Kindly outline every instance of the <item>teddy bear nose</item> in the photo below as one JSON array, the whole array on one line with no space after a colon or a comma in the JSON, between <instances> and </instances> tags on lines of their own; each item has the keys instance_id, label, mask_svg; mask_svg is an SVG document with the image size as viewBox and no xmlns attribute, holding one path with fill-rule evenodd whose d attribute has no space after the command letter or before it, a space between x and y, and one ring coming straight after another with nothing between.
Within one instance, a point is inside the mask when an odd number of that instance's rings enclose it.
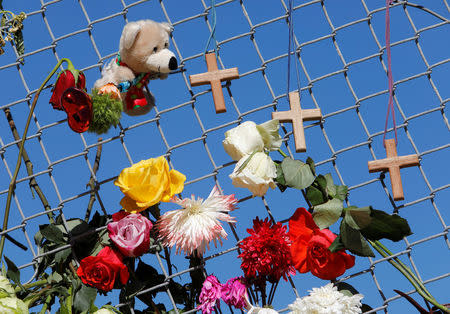
<instances>
[{"instance_id":1,"label":"teddy bear nose","mask_svg":"<svg viewBox=\"0 0 450 314\"><path fill-rule=\"evenodd\" d=\"M174 70L178 68L177 59L175 57L171 57L169 61L169 68L170 70Z\"/></svg>"}]
</instances>

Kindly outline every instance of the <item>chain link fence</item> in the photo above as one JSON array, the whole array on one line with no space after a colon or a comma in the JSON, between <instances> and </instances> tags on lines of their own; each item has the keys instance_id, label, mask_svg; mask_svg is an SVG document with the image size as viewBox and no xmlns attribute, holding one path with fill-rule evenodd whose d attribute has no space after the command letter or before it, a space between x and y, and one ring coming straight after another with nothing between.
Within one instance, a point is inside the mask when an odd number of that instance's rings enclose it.
<instances>
[{"instance_id":1,"label":"chain link fence","mask_svg":"<svg viewBox=\"0 0 450 314\"><path fill-rule=\"evenodd\" d=\"M206 71L202 49L212 29L209 17L210 3L205 0L181 3L174 0L106 1L101 2L57 0L47 2L35 0L11 5L28 15L24 23L25 54L19 57L14 46L6 47L6 54L0 58L0 73L3 90L0 96L0 108L6 113L0 120L0 199L4 205L18 153L18 145L34 94L51 67L62 57L71 58L75 65L84 71L91 86L100 75L101 67L116 55L121 30L127 21L147 18L171 23L174 27L171 46L179 61L179 68L164 81L150 81L149 88L158 100L153 110L145 116L123 118L119 126L98 139L92 134L75 134L69 130L65 119L48 104L51 85L42 93L25 144L26 156L17 181L9 228L0 233L12 236L6 245L5 255L19 260L23 281L32 281L36 264L42 256L34 244L33 237L40 224L48 223L46 213L53 212L66 219L83 216L85 207L95 200L93 209L111 214L118 210L121 193L112 183L122 169L142 159L165 155L174 168L187 175L186 192L205 197L215 183L227 194L237 193L241 208L231 214L237 217L238 225L227 228L231 234L224 246L211 250L205 258L205 271L222 275L224 265L228 266L230 275L239 275L236 245L255 216L270 216L285 223L295 209L305 203L300 193L269 191L266 197L254 199L245 191L232 187L228 177L234 166L221 147L224 132L245 120L264 121L269 119L272 110L286 110L287 1L229 0L217 3L217 36L219 52L219 68L239 67L240 79L223 84L228 113L215 116L210 89L206 86L191 88L188 75ZM388 96L384 39L384 2L373 0L348 1L344 4L336 0L301 1L294 2L295 38L294 43L300 63L302 106L306 108L322 108L323 120L305 126L309 156L314 159L321 173L331 172L337 181L350 187L349 202L396 212L408 219L414 234L401 242L389 245L402 260L410 264L418 277L444 303L449 282L448 255L449 244L445 210L450 199L448 178L449 142L449 124L445 111L449 96L448 74L450 69L449 46L449 6L446 0L421 1L420 5L407 1L395 1L392 7L391 45L393 50L394 103L398 118L399 154L415 153L422 161L419 167L402 170L406 202L394 203L384 174L369 175L366 161L385 157L385 151L381 143ZM348 271L341 280L350 282L366 296L365 302L373 307L373 312L398 312L410 306L391 290L397 288L410 294L414 292L382 257L358 259L356 266ZM296 274L288 283L280 282L273 307L283 311L295 298L306 294L306 289L325 284L309 275ZM191 269L183 257L171 255L174 270L165 262L171 259L162 252L152 260L167 278L166 297L160 297L168 308L177 308L167 284L169 278L181 278L187 283ZM283 125L285 148L292 157L307 159L292 152L293 138L291 124ZM106 299L116 305L118 300L113 293ZM27 248L26 252L10 241L18 241ZM31 186L36 193L35 198L30 192Z\"/></svg>"}]
</instances>

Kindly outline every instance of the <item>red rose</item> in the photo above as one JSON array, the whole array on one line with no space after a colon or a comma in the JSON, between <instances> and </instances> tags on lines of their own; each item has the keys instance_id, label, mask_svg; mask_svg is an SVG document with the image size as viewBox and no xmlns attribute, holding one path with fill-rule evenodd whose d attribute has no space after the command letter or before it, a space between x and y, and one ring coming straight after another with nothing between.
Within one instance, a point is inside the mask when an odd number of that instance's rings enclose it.
<instances>
[{"instance_id":1,"label":"red rose","mask_svg":"<svg viewBox=\"0 0 450 314\"><path fill-rule=\"evenodd\" d=\"M86 81L83 72L76 70L72 70L66 69L60 73L54 86L52 90L53 93L50 99L49 103L51 103L54 109L60 110L64 110L61 103L61 98L63 94L67 89L71 87L75 87L82 90L85 90Z\"/></svg>"},{"instance_id":2,"label":"red rose","mask_svg":"<svg viewBox=\"0 0 450 314\"><path fill-rule=\"evenodd\" d=\"M82 90L76 88L70 87L62 94L61 99L61 106L67 115L67 120L70 128L75 132L80 133L84 132L88 130L92 119L93 109L92 105L92 101L90 97L87 93Z\"/></svg>"},{"instance_id":3,"label":"red rose","mask_svg":"<svg viewBox=\"0 0 450 314\"><path fill-rule=\"evenodd\" d=\"M290 238L293 242L291 246L291 253L294 266L301 273L305 273L309 271L317 277L326 280L331 280L341 275L349 268L353 267L355 263L355 257L346 253L342 250L334 253L328 250L329 247L337 236L334 233L327 229L320 230L314 221L311 214L304 208L298 208L289 221L289 233Z\"/></svg>"},{"instance_id":4,"label":"red rose","mask_svg":"<svg viewBox=\"0 0 450 314\"><path fill-rule=\"evenodd\" d=\"M112 290L117 277L119 278L122 284L126 284L129 277L129 273L127 267L123 264L121 255L109 247L105 247L99 252L97 256L89 256L81 260L80 266L77 270L77 274L84 283L106 292Z\"/></svg>"}]
</instances>

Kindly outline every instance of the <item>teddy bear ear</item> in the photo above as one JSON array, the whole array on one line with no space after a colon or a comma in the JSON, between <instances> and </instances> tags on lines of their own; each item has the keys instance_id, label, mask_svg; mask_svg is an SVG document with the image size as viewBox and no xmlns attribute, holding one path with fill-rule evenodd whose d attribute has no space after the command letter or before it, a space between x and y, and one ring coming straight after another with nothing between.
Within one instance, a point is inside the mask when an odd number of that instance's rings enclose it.
<instances>
[{"instance_id":1,"label":"teddy bear ear","mask_svg":"<svg viewBox=\"0 0 450 314\"><path fill-rule=\"evenodd\" d=\"M174 29L172 25L166 22L161 22L163 23L160 23L164 30L170 35L173 31Z\"/></svg>"},{"instance_id":2,"label":"teddy bear ear","mask_svg":"<svg viewBox=\"0 0 450 314\"><path fill-rule=\"evenodd\" d=\"M130 22L124 27L120 41L120 49L124 48L126 49L130 49L134 43L135 40L141 28L140 24L136 22Z\"/></svg>"}]
</instances>

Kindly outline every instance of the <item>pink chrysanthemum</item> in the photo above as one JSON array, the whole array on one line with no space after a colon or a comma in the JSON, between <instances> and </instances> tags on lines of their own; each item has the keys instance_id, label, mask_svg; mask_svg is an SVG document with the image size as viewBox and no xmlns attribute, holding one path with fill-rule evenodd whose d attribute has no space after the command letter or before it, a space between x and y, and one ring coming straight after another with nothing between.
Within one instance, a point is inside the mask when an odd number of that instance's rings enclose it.
<instances>
[{"instance_id":1,"label":"pink chrysanthemum","mask_svg":"<svg viewBox=\"0 0 450 314\"><path fill-rule=\"evenodd\" d=\"M242 261L241 268L244 272L246 278L257 280L267 280L271 282L276 282L282 277L287 280L287 274L295 274L295 270L292 264L292 259L290 251L291 241L286 233L287 228L280 223L272 224L267 218L263 221L257 217L253 222L253 229L246 229L250 236L242 240L239 244L241 251L240 257Z\"/></svg>"},{"instance_id":2,"label":"pink chrysanthemum","mask_svg":"<svg viewBox=\"0 0 450 314\"><path fill-rule=\"evenodd\" d=\"M172 202L176 203L183 207L182 209L170 211L164 214L157 223L159 234L158 238L162 241L164 245L171 247L176 246L178 252L182 251L190 255L196 252L199 255L203 255L207 247L209 250L209 243L213 240L216 247L218 240L222 245L222 238L227 239L227 234L219 220L232 223L236 222L234 218L229 216L228 212L234 210L237 199L232 195L222 195L216 185L206 200L194 197L182 199L177 198L173 198Z\"/></svg>"},{"instance_id":3,"label":"pink chrysanthemum","mask_svg":"<svg viewBox=\"0 0 450 314\"><path fill-rule=\"evenodd\" d=\"M220 301L222 286L218 280L214 275L209 275L205 280L203 284L201 292L199 298L199 304L197 308L201 310L205 314L210 314L217 302L217 306L220 307Z\"/></svg>"},{"instance_id":4,"label":"pink chrysanthemum","mask_svg":"<svg viewBox=\"0 0 450 314\"><path fill-rule=\"evenodd\" d=\"M225 303L238 309L244 308L247 304L246 297L247 299L247 293L245 284L243 282L244 278L242 277L231 278L227 283L222 286L221 297Z\"/></svg>"}]
</instances>

